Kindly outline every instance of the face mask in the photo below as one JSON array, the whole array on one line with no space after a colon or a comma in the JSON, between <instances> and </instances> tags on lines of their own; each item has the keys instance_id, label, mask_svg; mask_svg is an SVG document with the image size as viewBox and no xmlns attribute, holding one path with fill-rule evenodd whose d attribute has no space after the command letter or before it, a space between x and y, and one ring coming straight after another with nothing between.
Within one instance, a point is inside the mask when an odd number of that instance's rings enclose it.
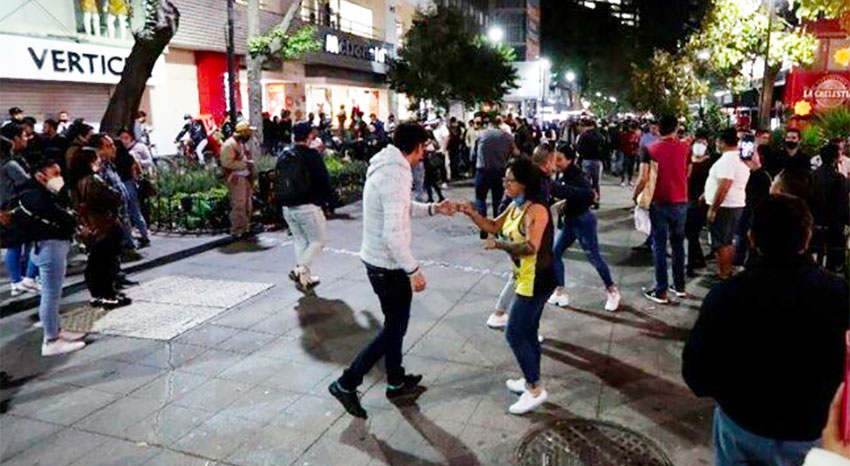
<instances>
[{"instance_id":1,"label":"face mask","mask_svg":"<svg viewBox=\"0 0 850 466\"><path fill-rule=\"evenodd\" d=\"M513 197L513 201L514 205L518 207L523 205L525 203L525 199L524 195L519 195L514 198Z\"/></svg>"},{"instance_id":2,"label":"face mask","mask_svg":"<svg viewBox=\"0 0 850 466\"><path fill-rule=\"evenodd\" d=\"M707 147L705 144L701 143L695 143L692 147L692 152L694 156L700 157L706 154Z\"/></svg>"},{"instance_id":3,"label":"face mask","mask_svg":"<svg viewBox=\"0 0 850 466\"><path fill-rule=\"evenodd\" d=\"M798 142L792 141L785 141L785 147L792 150L797 148L799 144Z\"/></svg>"},{"instance_id":4,"label":"face mask","mask_svg":"<svg viewBox=\"0 0 850 466\"><path fill-rule=\"evenodd\" d=\"M49 191L53 193L58 193L64 186L64 179L61 177L54 177L46 182L46 186Z\"/></svg>"}]
</instances>

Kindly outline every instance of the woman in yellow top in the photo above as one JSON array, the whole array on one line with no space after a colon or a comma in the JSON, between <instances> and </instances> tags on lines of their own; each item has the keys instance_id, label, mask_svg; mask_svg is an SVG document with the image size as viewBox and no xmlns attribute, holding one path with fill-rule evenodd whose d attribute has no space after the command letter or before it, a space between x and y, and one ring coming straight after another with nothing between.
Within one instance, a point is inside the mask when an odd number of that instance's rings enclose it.
<instances>
[{"instance_id":1,"label":"woman in yellow top","mask_svg":"<svg viewBox=\"0 0 850 466\"><path fill-rule=\"evenodd\" d=\"M556 286L552 266L552 249L553 227L548 208L541 199L541 171L528 158L518 158L509 163L503 182L505 194L513 199L511 204L497 219L489 219L480 215L471 204L463 204L458 207L483 231L497 236L485 239L485 249L501 249L509 254L513 265L516 297L511 306L506 332L506 337L524 375L522 379L509 379L506 383L508 389L521 395L518 401L509 407L509 412L513 414L523 414L531 411L546 401L548 394L540 382L540 364L541 352L538 337L538 329L543 307Z\"/></svg>"}]
</instances>

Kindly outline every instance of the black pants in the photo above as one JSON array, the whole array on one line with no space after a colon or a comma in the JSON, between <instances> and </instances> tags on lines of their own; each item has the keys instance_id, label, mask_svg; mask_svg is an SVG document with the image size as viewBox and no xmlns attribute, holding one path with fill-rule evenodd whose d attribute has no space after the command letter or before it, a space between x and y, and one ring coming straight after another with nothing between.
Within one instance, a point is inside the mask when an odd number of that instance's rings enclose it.
<instances>
[{"instance_id":1,"label":"black pants","mask_svg":"<svg viewBox=\"0 0 850 466\"><path fill-rule=\"evenodd\" d=\"M625 182L628 178L628 182L632 182L634 174L635 166L635 157L623 155L623 165L621 173L621 182Z\"/></svg>"},{"instance_id":2,"label":"black pants","mask_svg":"<svg viewBox=\"0 0 850 466\"><path fill-rule=\"evenodd\" d=\"M89 247L89 255L85 272L85 281L92 298L108 298L115 297L116 293L114 282L120 270L120 262L119 257L121 252L123 240L123 230L118 226L114 226L104 238Z\"/></svg>"},{"instance_id":3,"label":"black pants","mask_svg":"<svg viewBox=\"0 0 850 466\"><path fill-rule=\"evenodd\" d=\"M845 264L846 244L846 239L843 232L843 226L842 224L828 226L824 225L817 225L815 228L810 248L815 254L818 264L824 266L828 270L835 273L842 273Z\"/></svg>"},{"instance_id":4,"label":"black pants","mask_svg":"<svg viewBox=\"0 0 850 466\"><path fill-rule=\"evenodd\" d=\"M439 182L434 180L426 181L425 186L427 192L428 198L428 202L433 202L433 191L436 191L439 200L441 203L444 199L440 186Z\"/></svg>"},{"instance_id":5,"label":"black pants","mask_svg":"<svg viewBox=\"0 0 850 466\"><path fill-rule=\"evenodd\" d=\"M413 293L409 278L403 270L389 270L366 264L367 273L374 291L377 295L385 318L383 328L378 334L359 354L338 381L344 390L355 390L362 382L364 377L381 357L385 358L387 381L390 385L400 385L405 374L402 364L402 351L403 339L407 330Z\"/></svg>"},{"instance_id":6,"label":"black pants","mask_svg":"<svg viewBox=\"0 0 850 466\"><path fill-rule=\"evenodd\" d=\"M706 223L708 206L698 201L693 201L689 203L685 228L685 234L687 242L687 270L692 271L706 267L706 260L700 244L700 234Z\"/></svg>"}]
</instances>

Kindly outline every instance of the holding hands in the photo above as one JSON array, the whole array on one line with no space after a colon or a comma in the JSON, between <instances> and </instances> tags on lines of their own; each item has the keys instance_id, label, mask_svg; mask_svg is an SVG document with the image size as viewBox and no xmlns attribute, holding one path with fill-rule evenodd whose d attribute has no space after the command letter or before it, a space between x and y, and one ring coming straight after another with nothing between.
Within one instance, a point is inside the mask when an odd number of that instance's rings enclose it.
<instances>
[{"instance_id":1,"label":"holding hands","mask_svg":"<svg viewBox=\"0 0 850 466\"><path fill-rule=\"evenodd\" d=\"M441 215L452 216L459 212L470 216L476 210L470 201L465 201L447 200L449 199L433 204L434 212Z\"/></svg>"}]
</instances>

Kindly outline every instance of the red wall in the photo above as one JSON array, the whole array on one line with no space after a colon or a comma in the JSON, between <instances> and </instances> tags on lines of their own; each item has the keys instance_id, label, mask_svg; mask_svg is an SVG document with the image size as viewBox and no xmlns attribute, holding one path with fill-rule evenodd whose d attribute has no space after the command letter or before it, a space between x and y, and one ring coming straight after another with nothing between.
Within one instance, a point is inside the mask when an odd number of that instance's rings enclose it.
<instances>
[{"instance_id":1,"label":"red wall","mask_svg":"<svg viewBox=\"0 0 850 466\"><path fill-rule=\"evenodd\" d=\"M227 57L225 53L205 51L195 51L195 57L197 76L200 114L212 114L217 123L221 124L226 117L227 108L224 77L227 72ZM241 96L239 89L238 72L236 78L236 105L237 111L241 110Z\"/></svg>"}]
</instances>

